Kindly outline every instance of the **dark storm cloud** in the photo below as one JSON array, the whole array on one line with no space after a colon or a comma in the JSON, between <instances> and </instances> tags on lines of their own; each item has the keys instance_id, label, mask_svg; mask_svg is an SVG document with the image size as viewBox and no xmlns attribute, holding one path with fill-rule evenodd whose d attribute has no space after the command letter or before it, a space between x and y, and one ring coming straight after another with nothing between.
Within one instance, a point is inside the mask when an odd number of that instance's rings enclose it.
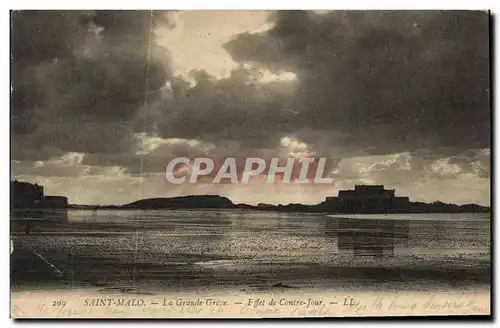
<instances>
[{"instance_id":1,"label":"dark storm cloud","mask_svg":"<svg viewBox=\"0 0 500 328\"><path fill-rule=\"evenodd\" d=\"M301 114L296 127L323 132L322 141L335 141L330 132L343 136L339 141L351 148L374 154L452 147L458 151L469 148L484 148L490 145L489 71L488 60L488 14L484 12L463 11L409 12L395 12L335 11L325 14L306 12L285 11L274 14L275 26L266 32L239 35L225 46L235 60L250 63L276 71L291 71L297 74L299 85L290 105ZM303 140L314 144L316 140L304 132Z\"/></svg>"},{"instance_id":2,"label":"dark storm cloud","mask_svg":"<svg viewBox=\"0 0 500 328\"><path fill-rule=\"evenodd\" d=\"M70 151L94 153L120 151L131 147L132 136L137 128L134 121L146 95L146 80L148 79L148 92L154 94L165 82L169 74L166 50L149 43L150 11L101 11L95 12L73 11L17 11L12 13L12 127L13 139L12 158L25 158L40 159ZM153 26L166 23L165 13L153 12Z\"/></svg>"},{"instance_id":3,"label":"dark storm cloud","mask_svg":"<svg viewBox=\"0 0 500 328\"><path fill-rule=\"evenodd\" d=\"M256 156L269 157L287 155L280 145L280 139L286 136L306 142L307 150L317 157L343 157L392 154L402 152L412 152L412 170L422 172L438 158L450 157L449 162L460 161L465 170L475 162L479 153L463 154L468 149L489 148L489 137L488 14L481 12L418 12L333 11L326 14L286 11L273 14L274 27L264 32L237 35L225 48L240 65L228 78L218 79L203 71L192 72L194 84L171 74L167 51L153 44L149 70L149 104L145 106L149 25L149 11L75 12L14 12L12 25L13 89L12 99L13 159L40 160L70 152L85 152L83 164L127 167L129 173L146 172L162 172L170 159L179 156L206 156L212 158ZM146 155L138 154L136 133L153 131L161 138L179 138L185 141L162 145ZM258 77L265 69L275 73L293 72L297 79L264 83ZM169 24L164 13L154 13L155 26ZM202 144L189 144L189 140L197 140ZM202 145L213 145L208 151Z\"/></svg>"},{"instance_id":4,"label":"dark storm cloud","mask_svg":"<svg viewBox=\"0 0 500 328\"><path fill-rule=\"evenodd\" d=\"M467 150L457 155L449 158L449 163L458 165L462 173L470 173L477 174L481 178L486 179L490 179L490 174L491 170L490 165L490 152L482 150L482 151Z\"/></svg>"},{"instance_id":5,"label":"dark storm cloud","mask_svg":"<svg viewBox=\"0 0 500 328\"><path fill-rule=\"evenodd\" d=\"M192 139L198 138L204 141L217 142L223 142L227 140L238 141L248 148L264 148L270 145L276 146L281 136L296 129L295 123L296 117L284 111L293 88L293 82L262 84L257 81L258 75L250 69L241 67L232 71L231 76L225 79L216 79L203 71L192 72L196 84L192 87L187 85L184 80L177 80L172 82L172 98L159 105L162 109L158 120L159 133L162 137L169 138L174 137Z\"/></svg>"}]
</instances>

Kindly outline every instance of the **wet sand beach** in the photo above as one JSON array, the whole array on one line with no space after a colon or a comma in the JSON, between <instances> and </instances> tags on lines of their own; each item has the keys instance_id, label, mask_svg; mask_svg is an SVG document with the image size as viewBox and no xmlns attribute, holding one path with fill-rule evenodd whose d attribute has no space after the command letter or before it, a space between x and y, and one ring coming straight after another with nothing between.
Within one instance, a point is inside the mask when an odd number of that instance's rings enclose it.
<instances>
[{"instance_id":1,"label":"wet sand beach","mask_svg":"<svg viewBox=\"0 0 500 328\"><path fill-rule=\"evenodd\" d=\"M151 295L161 292L176 292L222 290L252 293L277 290L344 291L393 291L488 290L490 282L490 222L488 214L421 214L400 218L396 215L382 218L352 218L302 214L286 214L261 212L169 211L69 211L66 220L33 221L29 235L23 231L21 221L13 224L12 237L14 247L11 257L11 286L14 291L49 289L91 288L104 292L121 292Z\"/></svg>"}]
</instances>

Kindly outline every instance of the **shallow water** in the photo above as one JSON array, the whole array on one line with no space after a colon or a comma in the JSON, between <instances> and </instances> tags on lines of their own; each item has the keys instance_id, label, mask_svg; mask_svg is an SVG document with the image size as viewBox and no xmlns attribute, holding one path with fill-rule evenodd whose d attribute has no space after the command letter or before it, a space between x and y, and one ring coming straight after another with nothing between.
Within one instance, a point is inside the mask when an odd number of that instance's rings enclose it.
<instances>
[{"instance_id":1,"label":"shallow water","mask_svg":"<svg viewBox=\"0 0 500 328\"><path fill-rule=\"evenodd\" d=\"M241 211L110 211L68 211L64 218L32 221L28 235L24 230L25 218L13 219L11 229L14 246L12 258L12 287L27 288L38 286L98 286L106 289L115 288L146 292L158 290L217 289L261 290L275 286L295 288L400 290L457 289L490 288L490 214L443 214L330 216L314 214Z\"/></svg>"}]
</instances>

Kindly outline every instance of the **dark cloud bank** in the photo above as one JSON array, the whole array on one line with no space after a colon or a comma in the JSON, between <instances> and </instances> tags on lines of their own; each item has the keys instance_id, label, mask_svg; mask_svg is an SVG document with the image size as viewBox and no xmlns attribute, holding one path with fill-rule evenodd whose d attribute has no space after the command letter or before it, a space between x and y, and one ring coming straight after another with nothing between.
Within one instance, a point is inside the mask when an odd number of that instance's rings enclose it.
<instances>
[{"instance_id":1,"label":"dark cloud bank","mask_svg":"<svg viewBox=\"0 0 500 328\"><path fill-rule=\"evenodd\" d=\"M149 42L151 17L153 26L170 26L166 13L144 11L78 12L12 12L12 160L44 160L70 152L85 152L84 164L99 166L119 165L135 175L139 170L140 155L136 154L138 132L159 137L197 140L200 144L172 143L162 145L144 157L143 170L162 173L170 157L208 155L212 157L279 154L280 140L285 136L299 140L318 156L341 158L406 152L412 154L412 171L422 170L437 158L450 157L449 163L460 165L466 173L477 160L482 163L481 177L489 177L489 157L476 150L490 148L489 17L487 12L469 11L384 12L380 11L335 11L323 14L301 11L282 11L270 15L273 25L269 31L236 35L224 47L240 65L228 78L218 79L202 71L193 72L194 84L173 74L167 50ZM258 81L259 69L275 73L294 72L295 80L262 83Z\"/></svg>"}]
</instances>

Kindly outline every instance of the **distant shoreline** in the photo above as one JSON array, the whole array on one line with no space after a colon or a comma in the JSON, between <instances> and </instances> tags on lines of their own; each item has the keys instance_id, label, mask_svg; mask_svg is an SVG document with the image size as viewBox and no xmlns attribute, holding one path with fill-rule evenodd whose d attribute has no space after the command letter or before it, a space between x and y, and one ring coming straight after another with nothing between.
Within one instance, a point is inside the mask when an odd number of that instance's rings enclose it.
<instances>
[{"instance_id":1,"label":"distant shoreline","mask_svg":"<svg viewBox=\"0 0 500 328\"><path fill-rule=\"evenodd\" d=\"M311 204L290 203L286 205L275 205L261 202L256 205L251 205L243 203L233 203L229 198L215 194L191 195L168 197L160 197L141 199L127 204L117 205L107 205L69 204L67 198L63 196L43 196L43 186L17 181L10 182L17 193L11 194L11 213L21 210L30 211L35 211L35 214L60 210L161 210L221 211L232 210L288 213L331 214L399 214L422 213L491 213L490 207L473 204L467 204L459 205L435 201L431 203L417 202L411 202L409 197L395 196L395 189L385 189L383 185L355 185L354 190L340 190L337 197L328 197L321 203Z\"/></svg>"},{"instance_id":2,"label":"distant shoreline","mask_svg":"<svg viewBox=\"0 0 500 328\"><path fill-rule=\"evenodd\" d=\"M408 202L401 206L396 204L391 206L366 206L362 203L354 204L346 202L332 206L325 202L317 204L296 204L292 203L285 205L275 205L260 203L257 205L251 205L242 203L234 204L229 198L216 195L191 195L166 198L156 198L142 199L128 204L120 205L100 205L68 204L67 206L58 208L37 207L31 208L11 208L11 212L22 211L54 212L62 210L88 210L92 211L103 210L145 210L198 211L239 211L243 212L248 211L273 212L286 213L303 213L323 215L328 214L350 215L361 214L406 214L429 213L491 213L491 208L475 204L467 204L463 205L449 204L436 201L432 203L414 202Z\"/></svg>"},{"instance_id":3,"label":"distant shoreline","mask_svg":"<svg viewBox=\"0 0 500 328\"><path fill-rule=\"evenodd\" d=\"M290 211L283 211L263 209L252 209L230 208L222 208L218 209L214 208L184 208L180 209L162 208L120 208L122 207L112 208L107 207L99 208L89 208L67 207L69 208L56 210L50 209L15 209L10 212L20 212L18 213L37 211L50 213L54 213L68 211L144 211L158 211L193 212L197 211L212 212L251 212L274 213L299 214L304 214L316 216L335 216L376 215L393 215L404 214L408 215L413 214L470 214L491 213L491 211L479 212L402 212L380 213L345 213L323 212Z\"/></svg>"}]
</instances>

